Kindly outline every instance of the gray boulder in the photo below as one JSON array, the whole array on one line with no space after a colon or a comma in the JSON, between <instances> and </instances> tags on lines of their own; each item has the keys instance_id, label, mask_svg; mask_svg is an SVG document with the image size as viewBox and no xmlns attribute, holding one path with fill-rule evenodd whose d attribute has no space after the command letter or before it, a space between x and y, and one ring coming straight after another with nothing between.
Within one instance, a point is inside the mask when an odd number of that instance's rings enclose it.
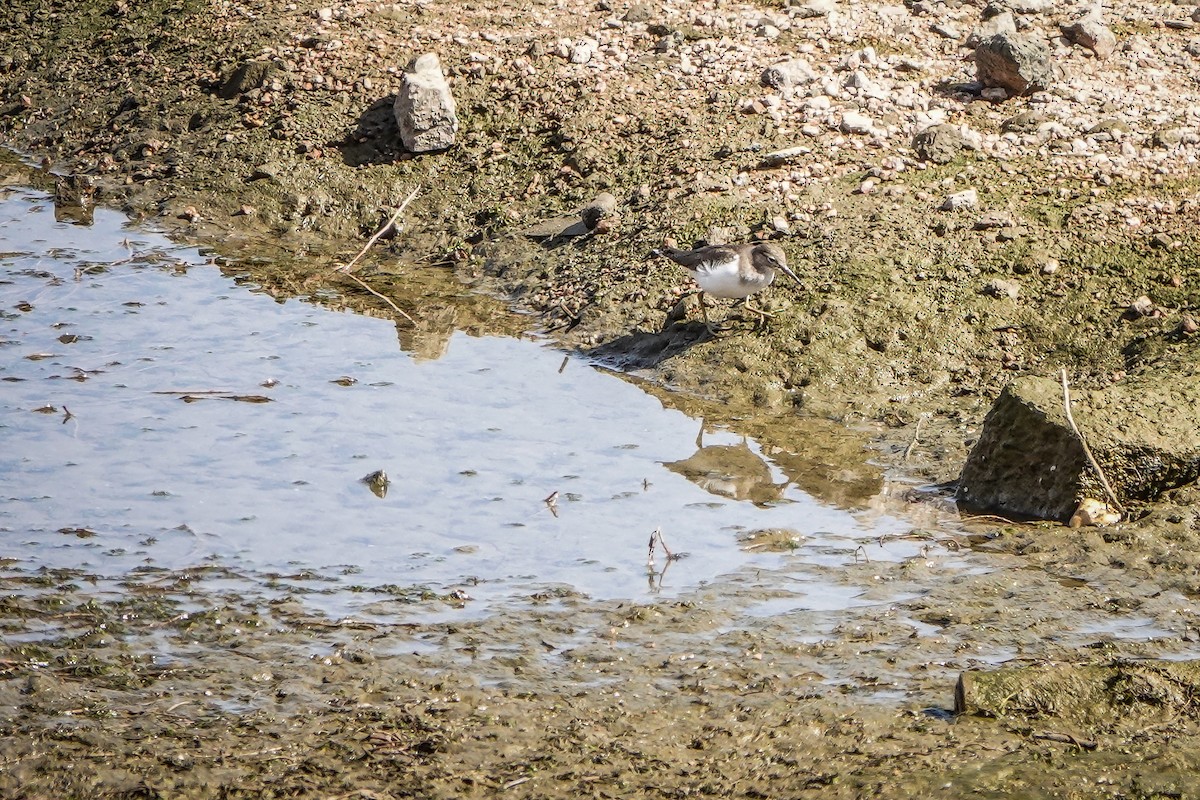
<instances>
[{"instance_id":1,"label":"gray boulder","mask_svg":"<svg viewBox=\"0 0 1200 800\"><path fill-rule=\"evenodd\" d=\"M962 134L958 126L947 124L935 124L921 131L913 139L913 149L918 158L923 161L938 164L945 164L954 160L966 145Z\"/></svg>"},{"instance_id":2,"label":"gray boulder","mask_svg":"<svg viewBox=\"0 0 1200 800\"><path fill-rule=\"evenodd\" d=\"M981 41L975 51L978 80L986 87L1003 87L1011 95L1026 95L1049 88L1054 77L1049 48L1044 42L1021 35L1001 33L989 37Z\"/></svg>"},{"instance_id":3,"label":"gray boulder","mask_svg":"<svg viewBox=\"0 0 1200 800\"><path fill-rule=\"evenodd\" d=\"M442 150L454 146L458 123L453 95L441 69L437 54L428 53L416 58L406 67L394 106L394 110L404 148L415 153Z\"/></svg>"},{"instance_id":4,"label":"gray boulder","mask_svg":"<svg viewBox=\"0 0 1200 800\"><path fill-rule=\"evenodd\" d=\"M1007 387L988 413L979 438L963 467L957 493L958 501L971 508L1067 522L1085 497L1105 501L1107 495L1066 418L1061 381L1048 378L1021 377ZM1072 391L1072 413L1109 482L1123 503L1154 500L1165 491L1197 481L1200 471L1200 376L1186 369L1156 371L1095 391Z\"/></svg>"}]
</instances>

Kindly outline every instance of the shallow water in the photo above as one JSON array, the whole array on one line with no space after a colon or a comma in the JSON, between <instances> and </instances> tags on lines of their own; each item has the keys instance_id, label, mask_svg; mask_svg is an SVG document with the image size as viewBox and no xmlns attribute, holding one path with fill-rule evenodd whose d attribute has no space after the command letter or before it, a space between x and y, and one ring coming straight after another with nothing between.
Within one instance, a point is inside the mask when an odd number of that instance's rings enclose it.
<instances>
[{"instance_id":1,"label":"shallow water","mask_svg":"<svg viewBox=\"0 0 1200 800\"><path fill-rule=\"evenodd\" d=\"M771 452L726 430L709 429L696 441L703 422L671 409L635 386L536 339L453 334L439 357L403 351L392 322L336 311L302 300L280 302L231 277L195 248L181 246L101 208L89 227L56 221L51 201L34 191L11 190L0 203L0 525L10 574L57 568L87 571L101 581L214 564L259 586L306 594L306 602L330 614L367 614L381 597L441 596L440 615L478 614L495 601L547 591L582 592L596 599L671 596L747 567L783 568L791 582L784 595L755 612L847 608L868 602L854 586L831 585L818 567L913 557L922 542L878 540L910 525L885 511L840 508L801 491L780 465L795 454ZM792 540L781 552L739 545L739 536L761 529L784 529ZM657 528L670 550L688 557L669 562L660 546L648 571L648 540ZM378 469L391 479L382 497L360 479ZM434 610L416 603L410 612L427 620ZM971 569L966 553L945 558Z\"/></svg>"}]
</instances>

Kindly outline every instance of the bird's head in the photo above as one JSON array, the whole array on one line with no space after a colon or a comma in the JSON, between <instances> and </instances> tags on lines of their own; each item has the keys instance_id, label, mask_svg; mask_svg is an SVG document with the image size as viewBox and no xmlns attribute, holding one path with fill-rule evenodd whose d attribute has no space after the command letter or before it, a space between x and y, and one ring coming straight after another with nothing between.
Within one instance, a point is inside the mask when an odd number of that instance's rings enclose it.
<instances>
[{"instance_id":1,"label":"bird's head","mask_svg":"<svg viewBox=\"0 0 1200 800\"><path fill-rule=\"evenodd\" d=\"M788 267L785 253L780 246L772 242L763 242L754 247L761 259L773 269L781 271L798 284L800 284L800 278Z\"/></svg>"}]
</instances>

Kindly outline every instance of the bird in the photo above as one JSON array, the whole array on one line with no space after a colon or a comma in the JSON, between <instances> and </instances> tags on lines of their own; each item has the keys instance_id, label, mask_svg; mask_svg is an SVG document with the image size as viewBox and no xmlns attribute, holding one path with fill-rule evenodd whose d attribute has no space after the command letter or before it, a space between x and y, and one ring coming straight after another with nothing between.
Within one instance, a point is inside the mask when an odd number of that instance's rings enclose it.
<instances>
[{"instance_id":1,"label":"bird","mask_svg":"<svg viewBox=\"0 0 1200 800\"><path fill-rule=\"evenodd\" d=\"M777 271L782 271L798 284L800 280L786 264L786 255L780 246L772 242L759 242L730 245L712 245L690 250L670 248L655 249L652 254L668 258L686 268L699 286L700 305L706 326L710 333L716 333L708 317L703 295L708 294L717 298L743 300L747 310L766 318L768 313L750 305L750 296L772 284Z\"/></svg>"}]
</instances>

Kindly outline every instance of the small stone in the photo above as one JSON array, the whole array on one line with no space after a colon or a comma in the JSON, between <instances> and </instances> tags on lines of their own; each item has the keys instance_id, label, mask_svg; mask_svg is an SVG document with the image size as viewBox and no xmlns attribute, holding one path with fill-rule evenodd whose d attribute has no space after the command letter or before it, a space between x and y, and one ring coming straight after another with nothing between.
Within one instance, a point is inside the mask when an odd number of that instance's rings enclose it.
<instances>
[{"instance_id":1,"label":"small stone","mask_svg":"<svg viewBox=\"0 0 1200 800\"><path fill-rule=\"evenodd\" d=\"M654 11L651 5L647 3L640 2L632 5L626 13L623 20L630 23L642 23L647 22L653 18Z\"/></svg>"},{"instance_id":2,"label":"small stone","mask_svg":"<svg viewBox=\"0 0 1200 800\"><path fill-rule=\"evenodd\" d=\"M1152 236L1150 242L1152 246L1164 249L1172 249L1174 245L1174 240L1166 233L1159 232Z\"/></svg>"},{"instance_id":3,"label":"small stone","mask_svg":"<svg viewBox=\"0 0 1200 800\"><path fill-rule=\"evenodd\" d=\"M1020 292L1020 287L1017 282L999 278L997 278L988 282L983 289L983 293L989 296L1014 300L1018 299Z\"/></svg>"},{"instance_id":4,"label":"small stone","mask_svg":"<svg viewBox=\"0 0 1200 800\"><path fill-rule=\"evenodd\" d=\"M981 98L986 101L996 103L1004 102L1009 96L1008 91L1002 87L989 87L983 89L980 94Z\"/></svg>"},{"instance_id":5,"label":"small stone","mask_svg":"<svg viewBox=\"0 0 1200 800\"><path fill-rule=\"evenodd\" d=\"M951 23L936 23L930 27L932 31L947 39L956 40L961 39L962 35L958 28Z\"/></svg>"},{"instance_id":6,"label":"small stone","mask_svg":"<svg viewBox=\"0 0 1200 800\"><path fill-rule=\"evenodd\" d=\"M947 211L956 211L974 208L978 205L978 194L976 189L972 188L964 191L949 195L945 199L940 207L940 210Z\"/></svg>"},{"instance_id":7,"label":"small stone","mask_svg":"<svg viewBox=\"0 0 1200 800\"><path fill-rule=\"evenodd\" d=\"M1156 309L1155 305L1148 296L1143 295L1134 300L1127 308L1126 315L1129 318L1134 319L1151 316L1155 314Z\"/></svg>"},{"instance_id":8,"label":"small stone","mask_svg":"<svg viewBox=\"0 0 1200 800\"><path fill-rule=\"evenodd\" d=\"M924 129L915 136L913 142L913 148L918 158L924 161L939 164L949 163L956 158L965 145L961 131L958 126L947 124L937 124Z\"/></svg>"},{"instance_id":9,"label":"small stone","mask_svg":"<svg viewBox=\"0 0 1200 800\"><path fill-rule=\"evenodd\" d=\"M1153 146L1163 149L1169 149L1182 143L1187 133L1186 129L1178 128L1172 128L1156 131L1153 135L1152 140Z\"/></svg>"},{"instance_id":10,"label":"small stone","mask_svg":"<svg viewBox=\"0 0 1200 800\"><path fill-rule=\"evenodd\" d=\"M837 10L837 0L788 0L787 5L790 12L800 19L809 19L828 16Z\"/></svg>"},{"instance_id":11,"label":"small stone","mask_svg":"<svg viewBox=\"0 0 1200 800\"><path fill-rule=\"evenodd\" d=\"M1067 39L1086 48L1092 50L1097 59L1103 60L1111 56L1115 50L1117 43L1115 35L1102 22L1097 14L1092 12L1068 26L1063 26L1063 32Z\"/></svg>"},{"instance_id":12,"label":"small stone","mask_svg":"<svg viewBox=\"0 0 1200 800\"><path fill-rule=\"evenodd\" d=\"M1182 333L1190 335L1196 333L1200 328L1195 318L1190 315L1184 314L1180 323L1179 329Z\"/></svg>"},{"instance_id":13,"label":"small stone","mask_svg":"<svg viewBox=\"0 0 1200 800\"><path fill-rule=\"evenodd\" d=\"M781 89L785 89L807 84L815 80L816 74L810 64L802 59L792 59L766 68L761 76L760 81L763 86Z\"/></svg>"},{"instance_id":14,"label":"small stone","mask_svg":"<svg viewBox=\"0 0 1200 800\"><path fill-rule=\"evenodd\" d=\"M1054 274L1059 270L1060 266L1059 262L1055 259L1047 259L1043 264L1041 268L1041 272L1046 275L1050 275Z\"/></svg>"},{"instance_id":15,"label":"small stone","mask_svg":"<svg viewBox=\"0 0 1200 800\"><path fill-rule=\"evenodd\" d=\"M582 221L589 230L596 230L605 219L609 219L613 216L617 206L617 200L612 194L604 192L597 195L593 201L581 209L580 214Z\"/></svg>"},{"instance_id":16,"label":"small stone","mask_svg":"<svg viewBox=\"0 0 1200 800\"><path fill-rule=\"evenodd\" d=\"M864 90L869 88L873 85L868 77L860 70L854 70L843 82L843 87Z\"/></svg>"},{"instance_id":17,"label":"small stone","mask_svg":"<svg viewBox=\"0 0 1200 800\"><path fill-rule=\"evenodd\" d=\"M977 220L974 226L976 230L983 230L1010 227L1014 224L1011 213L1000 211L992 211L986 213Z\"/></svg>"},{"instance_id":18,"label":"small stone","mask_svg":"<svg viewBox=\"0 0 1200 800\"><path fill-rule=\"evenodd\" d=\"M982 16L982 21L971 33L967 39L966 44L971 47L977 47L982 40L999 34L1013 35L1017 33L1016 21L1011 10L993 3L985 6Z\"/></svg>"},{"instance_id":19,"label":"small stone","mask_svg":"<svg viewBox=\"0 0 1200 800\"><path fill-rule=\"evenodd\" d=\"M595 51L594 47L588 42L580 42L571 47L569 55L569 62L576 64L586 64L591 61L594 55Z\"/></svg>"},{"instance_id":20,"label":"small stone","mask_svg":"<svg viewBox=\"0 0 1200 800\"><path fill-rule=\"evenodd\" d=\"M1006 132L1029 134L1036 133L1040 126L1048 121L1045 116L1036 112L1027 111L1016 115L1004 121L1001 125L1001 131Z\"/></svg>"},{"instance_id":21,"label":"small stone","mask_svg":"<svg viewBox=\"0 0 1200 800\"><path fill-rule=\"evenodd\" d=\"M812 148L804 146L798 146L776 151L764 155L762 161L763 166L774 167L802 157L812 153Z\"/></svg>"},{"instance_id":22,"label":"small stone","mask_svg":"<svg viewBox=\"0 0 1200 800\"><path fill-rule=\"evenodd\" d=\"M871 118L865 115L854 112L846 112L842 118L840 129L843 133L860 135L869 134L873 131L873 122Z\"/></svg>"}]
</instances>

